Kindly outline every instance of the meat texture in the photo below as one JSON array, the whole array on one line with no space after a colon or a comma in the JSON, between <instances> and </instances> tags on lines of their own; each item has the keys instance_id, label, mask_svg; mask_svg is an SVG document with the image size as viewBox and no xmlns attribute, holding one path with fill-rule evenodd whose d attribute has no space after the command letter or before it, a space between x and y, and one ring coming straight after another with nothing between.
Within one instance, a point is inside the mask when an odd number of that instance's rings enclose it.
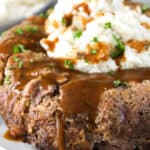
<instances>
[{"instance_id":1,"label":"meat texture","mask_svg":"<svg viewBox=\"0 0 150 150\"><path fill-rule=\"evenodd\" d=\"M13 55L8 59L5 70L5 76L10 76L10 84L4 83L4 87L0 89L1 98L0 96L1 108L1 113L13 136L24 136L24 141L32 144L36 146L41 150L58 149L60 144L56 142L58 137L59 124L60 122L58 113L64 116L60 103L59 88L61 88L62 82L61 84L59 79L63 77L65 82L63 84L65 84L68 78L68 74L57 68L52 68L47 65L52 62L45 54L26 51L26 52ZM102 149L108 150L112 149L117 150L133 150L137 148L144 150L149 147L150 129L150 81L145 81L142 83L131 83L127 88L120 87L104 91L98 105L97 115L95 121L95 126L91 128L88 113L82 113L70 115L63 117L63 131L65 147L68 150ZM17 63L13 61L14 56L19 57L24 63L23 68L17 68ZM9 65L13 65L14 69L9 69ZM29 60L34 59L34 63ZM34 65L39 64L41 65Z\"/></svg>"},{"instance_id":2,"label":"meat texture","mask_svg":"<svg viewBox=\"0 0 150 150\"><path fill-rule=\"evenodd\" d=\"M5 36L0 38L0 81L2 84L0 88L0 113L8 126L11 134L15 137L22 136L25 142L32 144L41 150L120 150L133 150L137 149L142 150L146 150L150 149L150 81L147 80L140 83L130 83L126 86L112 87L109 89L105 89L100 95L97 107L96 106L94 121L89 117L89 112L85 111L82 111L78 113L66 114L63 109L61 103L61 88L66 84L79 79L87 81L92 78L95 78L95 74L91 75L79 73L79 72L70 71L61 68L59 61L55 61L47 57L45 53L39 44L41 38L45 36L44 31L44 19L37 17L33 17L7 32ZM25 51L18 53L13 53L12 49L15 44L23 44L25 47ZM27 26L36 26L39 32L29 31ZM21 28L23 29L23 36L16 34L16 29ZM71 91L82 90L82 86L79 90L72 87ZM85 104L85 108L88 107L89 104ZM90 99L91 102L95 100Z\"/></svg>"}]
</instances>

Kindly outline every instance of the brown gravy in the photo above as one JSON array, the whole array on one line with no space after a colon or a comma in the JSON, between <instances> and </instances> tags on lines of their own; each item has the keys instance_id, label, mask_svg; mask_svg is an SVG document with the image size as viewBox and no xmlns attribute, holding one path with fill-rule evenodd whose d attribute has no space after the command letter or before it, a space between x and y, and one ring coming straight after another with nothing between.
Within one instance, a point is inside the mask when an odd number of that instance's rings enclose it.
<instances>
[{"instance_id":1,"label":"brown gravy","mask_svg":"<svg viewBox=\"0 0 150 150\"><path fill-rule=\"evenodd\" d=\"M65 146L64 135L65 134L64 131L64 120L62 112L58 110L56 113L56 123L57 133L55 141L56 142L56 146L58 149L59 150L65 150Z\"/></svg>"},{"instance_id":2,"label":"brown gravy","mask_svg":"<svg viewBox=\"0 0 150 150\"><path fill-rule=\"evenodd\" d=\"M90 12L91 12L89 6L85 3L83 2L79 4L74 7L74 10L79 11L80 8L82 8L86 14L87 13L89 16Z\"/></svg>"},{"instance_id":3,"label":"brown gravy","mask_svg":"<svg viewBox=\"0 0 150 150\"><path fill-rule=\"evenodd\" d=\"M58 39L57 37L54 41L46 40L46 38L43 42L47 44L50 51L53 51L54 50L56 45L58 41Z\"/></svg>"},{"instance_id":4,"label":"brown gravy","mask_svg":"<svg viewBox=\"0 0 150 150\"><path fill-rule=\"evenodd\" d=\"M146 49L146 46L150 44L150 42L146 41L142 41L133 40L129 41L127 43L128 46L134 49L139 53Z\"/></svg>"},{"instance_id":5,"label":"brown gravy","mask_svg":"<svg viewBox=\"0 0 150 150\"><path fill-rule=\"evenodd\" d=\"M97 113L97 109L98 105L101 100L101 96L106 89L109 89L114 88L114 80L117 80L129 82L133 81L134 82L140 82L144 80L150 80L150 68L146 68L127 70L119 70L116 72L112 72L111 74L107 73L99 73L87 74L74 71L67 70L62 66L63 62L62 61L64 60L52 60L50 59L46 60L45 58L45 61L38 63L32 63L26 64L23 69L15 73L16 82L19 81L20 83L18 90L22 90L28 81L35 78L40 77L42 82L41 83L43 87L43 88L47 88L48 85L55 84L53 85L58 84L57 79L63 77L63 74L67 79L67 83L59 84L60 86L60 104L62 112L58 112L56 116L56 122L57 134L55 143L59 149L59 150L63 150L65 149L64 130L64 123L65 117L72 115L81 114L86 114L88 115L90 131L94 128L95 124L95 118ZM44 68L50 64L54 64L56 68L56 70L52 71L46 75L44 75L40 74L40 70ZM6 137L12 137L9 139L13 139L13 137L12 136L3 136ZM36 74L33 77L32 74ZM20 75L16 74L20 73ZM8 139L10 138L5 138Z\"/></svg>"},{"instance_id":6,"label":"brown gravy","mask_svg":"<svg viewBox=\"0 0 150 150\"><path fill-rule=\"evenodd\" d=\"M4 133L3 137L8 140L10 141L17 142L23 142L23 140L24 142L23 137L14 137L11 135L9 130L8 130Z\"/></svg>"},{"instance_id":7,"label":"brown gravy","mask_svg":"<svg viewBox=\"0 0 150 150\"><path fill-rule=\"evenodd\" d=\"M89 123L90 130L92 131L95 126L95 121L97 113L97 109L98 105L101 100L101 96L106 89L109 89L114 88L114 80L119 80L127 82L141 82L141 81L150 79L150 68L148 69L144 68L142 69L136 69L130 70L118 71L111 75L107 74L92 74L87 76L87 77L75 79L61 86L60 91L60 98L61 96L60 103L61 107L65 116L75 115L80 114L86 114L88 115ZM63 133L58 130L57 129L57 134L61 136L62 134ZM58 129L62 127L61 125Z\"/></svg>"}]
</instances>

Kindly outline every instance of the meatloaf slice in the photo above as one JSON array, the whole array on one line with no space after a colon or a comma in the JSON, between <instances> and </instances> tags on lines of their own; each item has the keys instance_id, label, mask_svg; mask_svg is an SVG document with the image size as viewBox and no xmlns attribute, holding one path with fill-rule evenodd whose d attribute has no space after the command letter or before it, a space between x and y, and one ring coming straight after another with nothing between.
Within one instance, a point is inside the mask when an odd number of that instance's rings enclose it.
<instances>
[{"instance_id":1,"label":"meatloaf slice","mask_svg":"<svg viewBox=\"0 0 150 150\"><path fill-rule=\"evenodd\" d=\"M22 22L21 24L14 27L5 32L0 37L0 84L2 83L3 79L3 74L6 62L7 62L7 58L13 54L13 48L17 45L23 45L25 49L29 49L38 52L43 52L44 54L44 51L40 44L40 40L45 36L44 28L44 24L45 20L43 17L34 16L32 17L31 17Z\"/></svg>"},{"instance_id":2,"label":"meatloaf slice","mask_svg":"<svg viewBox=\"0 0 150 150\"><path fill-rule=\"evenodd\" d=\"M108 150L112 149L117 150L123 149L128 150L133 150L136 148L146 150L150 143L150 127L149 129L150 121L150 81L145 81L141 83L131 83L126 87L120 87L111 89L107 89L102 93L97 105L94 123L90 120L88 111L82 111L79 113L69 114L65 114L61 104L62 100L62 92L68 90L77 91L77 93L85 90L81 88L79 89L75 87L83 83L80 81L84 81L89 84L89 80L94 81L95 76L100 77L95 80L101 83L103 75L87 75L76 72L71 72L59 68L55 62L42 53L37 53L27 50L25 52L11 55L8 59L4 73L4 77L9 77L8 80L4 81L4 85L0 89L0 103L1 113L13 136L24 136L24 141L32 144L42 150L53 150L60 149L64 146L66 150L84 150L103 149ZM68 107L73 108L74 102L70 100L72 104ZM24 63L20 66L18 66L20 61ZM100 91L97 86L96 93ZM94 99L89 99L90 102L95 101ZM111 81L111 77L109 77L108 79ZM86 103L83 104L88 106Z\"/></svg>"},{"instance_id":3,"label":"meatloaf slice","mask_svg":"<svg viewBox=\"0 0 150 150\"><path fill-rule=\"evenodd\" d=\"M0 38L0 58L6 58L4 57L9 56L13 53L13 49L14 45L19 44L20 44L24 45L26 49L28 49L33 50L38 52L39 51L43 51L42 46L41 48L40 43L39 41L45 36L44 29L44 23L45 19L41 17L36 16L29 18L24 21L19 25L16 26L5 32L4 33Z\"/></svg>"},{"instance_id":4,"label":"meatloaf slice","mask_svg":"<svg viewBox=\"0 0 150 150\"><path fill-rule=\"evenodd\" d=\"M9 57L9 58L6 65L4 73L5 76L4 83L3 87L1 87L0 94L1 109L0 111L7 123L8 127L10 127L11 134L16 136L25 133L24 129L25 130L23 122L24 122L24 114L27 110L28 113L28 108L30 105L32 99L36 105L37 104L38 105L45 95L51 96L55 94L56 84L57 86L57 79L59 84L65 80L65 77L63 73L63 72L58 74L57 70L52 68L48 64L52 65L51 61L45 54L41 53L36 53L27 50L26 52L22 53L15 54ZM23 65L19 66L20 62ZM61 82L60 83L60 78L61 78Z\"/></svg>"},{"instance_id":5,"label":"meatloaf slice","mask_svg":"<svg viewBox=\"0 0 150 150\"><path fill-rule=\"evenodd\" d=\"M1 107L1 113L4 119L10 130L10 133L14 136L24 136L25 141L43 149L57 149L59 143L56 143L57 131L58 122L57 118L59 111L62 112L59 103L59 92L58 87L62 84L66 82L68 78L68 73L61 70L62 69L54 68L48 64L52 65L51 61L45 54L41 53L35 53L31 51L25 51L27 52L15 54L9 57L6 65L5 72L5 77L8 76L10 81L6 82L5 81L0 93L4 94L0 97ZM67 145L66 144L67 149L84 149L85 142L90 144L91 138L91 134L88 130L86 126L86 122L87 114L76 114L78 115L71 116L67 118L65 126L66 130L65 138ZM22 68L18 67L18 62L20 61L24 62ZM19 61L15 62L14 59L19 58ZM88 144L91 150L92 145Z\"/></svg>"},{"instance_id":6,"label":"meatloaf slice","mask_svg":"<svg viewBox=\"0 0 150 150\"><path fill-rule=\"evenodd\" d=\"M10 75L10 84L5 83L0 93L3 93L3 97L0 98L0 101L3 107L1 112L13 136L23 136L25 141L37 146L40 150L53 150L60 149L64 146L66 150L85 150L100 149L131 150L137 148L145 150L147 145L149 148L150 140L150 127L149 129L150 121L150 81L145 81L142 83L131 83L126 87L121 87L105 90L102 94L97 107L95 121L95 125L91 124L91 121L87 112L83 112L75 114L69 114L65 115L61 105L61 92L64 86L69 86L78 82L78 76L83 79L84 78L88 81L91 77L87 78L86 76L76 72L73 79L71 79L70 72L64 71L57 67L49 68L46 66L53 61L46 57L46 55L41 53L35 53L27 50L26 52L13 55L8 60L5 71L5 76ZM16 70L17 63L13 61L14 56L20 58L24 63L23 67ZM16 65L14 69L9 69L9 65ZM31 57L34 61L34 65L32 64ZM60 77L63 82L60 82ZM71 89L74 91L77 89Z\"/></svg>"},{"instance_id":7,"label":"meatloaf slice","mask_svg":"<svg viewBox=\"0 0 150 150\"><path fill-rule=\"evenodd\" d=\"M150 84L149 80L139 84L131 84L129 88L125 89L122 89L122 88L105 91L102 97L102 101L99 103L98 110L98 115L96 121L97 127L96 132L99 132L103 134L103 137L104 141L109 141L112 145L116 145L119 149L125 148L126 150L135 149L137 145L137 147L142 147L142 145L149 145L150 147L150 127L149 129L150 123Z\"/></svg>"},{"instance_id":8,"label":"meatloaf slice","mask_svg":"<svg viewBox=\"0 0 150 150\"><path fill-rule=\"evenodd\" d=\"M96 125L94 129L92 130L88 127L89 123L88 115L85 113L67 116L64 120L64 129L65 143L66 149L71 150L92 149L96 148L95 143L104 143L98 145L97 149L101 150L102 149L128 150L132 150L136 149L146 150L146 146L149 147L150 145L150 97L150 81L146 81L138 84L130 84L128 88L119 88L115 89L107 90L103 93L102 98L98 106L96 121L95 120ZM57 146L55 142L57 135L58 126L57 125L57 111L61 109L59 102L59 98L57 96L51 99L46 99L39 105L31 104L29 111L26 118L27 131L27 135L26 140L30 143L35 145L41 149L58 149L54 146Z\"/></svg>"}]
</instances>

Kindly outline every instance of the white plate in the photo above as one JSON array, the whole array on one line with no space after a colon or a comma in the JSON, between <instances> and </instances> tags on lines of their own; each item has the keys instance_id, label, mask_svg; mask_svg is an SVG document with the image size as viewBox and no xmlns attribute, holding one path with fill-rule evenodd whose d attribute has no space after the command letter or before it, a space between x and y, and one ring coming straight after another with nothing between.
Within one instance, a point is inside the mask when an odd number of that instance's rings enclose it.
<instances>
[{"instance_id":1,"label":"white plate","mask_svg":"<svg viewBox=\"0 0 150 150\"><path fill-rule=\"evenodd\" d=\"M3 137L4 133L8 130L4 122L0 116L0 150L36 150L36 148L35 148L30 145L20 142L16 142L7 140L4 138Z\"/></svg>"},{"instance_id":2,"label":"white plate","mask_svg":"<svg viewBox=\"0 0 150 150\"><path fill-rule=\"evenodd\" d=\"M0 150L38 150L32 146L21 142L17 142L9 141L3 138L4 133L8 130L4 122L0 116ZM139 2L150 4L150 1L148 0L134 0L132 1Z\"/></svg>"}]
</instances>

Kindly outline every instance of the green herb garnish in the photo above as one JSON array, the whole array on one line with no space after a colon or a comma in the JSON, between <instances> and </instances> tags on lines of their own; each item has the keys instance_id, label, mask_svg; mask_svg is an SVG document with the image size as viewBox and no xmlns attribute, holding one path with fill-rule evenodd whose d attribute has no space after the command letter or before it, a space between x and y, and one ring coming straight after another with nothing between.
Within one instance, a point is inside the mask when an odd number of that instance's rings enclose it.
<instances>
[{"instance_id":1,"label":"green herb garnish","mask_svg":"<svg viewBox=\"0 0 150 150\"><path fill-rule=\"evenodd\" d=\"M115 35L113 35L113 39L114 39L116 43L116 47L121 50L125 50L125 46L121 40L121 38L120 38Z\"/></svg>"},{"instance_id":2,"label":"green herb garnish","mask_svg":"<svg viewBox=\"0 0 150 150\"><path fill-rule=\"evenodd\" d=\"M61 21L62 25L66 27L70 26L72 22L72 17L70 16L64 16Z\"/></svg>"},{"instance_id":3,"label":"green herb garnish","mask_svg":"<svg viewBox=\"0 0 150 150\"><path fill-rule=\"evenodd\" d=\"M116 73L114 71L110 71L109 70L108 75L112 76Z\"/></svg>"},{"instance_id":4,"label":"green herb garnish","mask_svg":"<svg viewBox=\"0 0 150 150\"><path fill-rule=\"evenodd\" d=\"M149 6L145 4L141 6L141 10L143 14L144 13L149 10L150 10L150 6Z\"/></svg>"},{"instance_id":5,"label":"green herb garnish","mask_svg":"<svg viewBox=\"0 0 150 150\"><path fill-rule=\"evenodd\" d=\"M19 27L16 31L16 34L21 35L23 34L23 30L20 28Z\"/></svg>"},{"instance_id":6,"label":"green herb garnish","mask_svg":"<svg viewBox=\"0 0 150 150\"><path fill-rule=\"evenodd\" d=\"M96 43L100 41L99 40L98 37L93 37L92 42Z\"/></svg>"},{"instance_id":7,"label":"green herb garnish","mask_svg":"<svg viewBox=\"0 0 150 150\"><path fill-rule=\"evenodd\" d=\"M84 61L85 63L89 63L89 60L85 58Z\"/></svg>"},{"instance_id":8,"label":"green herb garnish","mask_svg":"<svg viewBox=\"0 0 150 150\"><path fill-rule=\"evenodd\" d=\"M106 22L104 26L104 29L111 29L112 27L112 26L111 22Z\"/></svg>"},{"instance_id":9,"label":"green herb garnish","mask_svg":"<svg viewBox=\"0 0 150 150\"><path fill-rule=\"evenodd\" d=\"M9 68L7 69L11 70L15 69L15 67L11 65L7 67Z\"/></svg>"},{"instance_id":10,"label":"green herb garnish","mask_svg":"<svg viewBox=\"0 0 150 150\"><path fill-rule=\"evenodd\" d=\"M64 66L70 69L74 69L74 65L72 61L70 60L65 59L64 62Z\"/></svg>"},{"instance_id":11,"label":"green herb garnish","mask_svg":"<svg viewBox=\"0 0 150 150\"><path fill-rule=\"evenodd\" d=\"M13 58L14 62L17 62L17 64L20 60L21 59L15 56Z\"/></svg>"},{"instance_id":12,"label":"green herb garnish","mask_svg":"<svg viewBox=\"0 0 150 150\"><path fill-rule=\"evenodd\" d=\"M24 63L23 61L19 61L18 64L19 69L21 69L23 67Z\"/></svg>"},{"instance_id":13,"label":"green herb garnish","mask_svg":"<svg viewBox=\"0 0 150 150\"><path fill-rule=\"evenodd\" d=\"M75 38L80 38L82 35L82 31L80 30L76 30L78 31L74 31L73 36Z\"/></svg>"},{"instance_id":14,"label":"green herb garnish","mask_svg":"<svg viewBox=\"0 0 150 150\"><path fill-rule=\"evenodd\" d=\"M92 49L91 51L90 49L90 54L95 54L93 55L97 54L97 50L96 49Z\"/></svg>"},{"instance_id":15,"label":"green herb garnish","mask_svg":"<svg viewBox=\"0 0 150 150\"><path fill-rule=\"evenodd\" d=\"M23 67L24 63L21 59L16 56L13 57L14 62L16 62L18 66L19 70L20 69Z\"/></svg>"},{"instance_id":16,"label":"green herb garnish","mask_svg":"<svg viewBox=\"0 0 150 150\"><path fill-rule=\"evenodd\" d=\"M44 18L48 18L49 14L46 12L44 13L40 13L39 16Z\"/></svg>"},{"instance_id":17,"label":"green herb garnish","mask_svg":"<svg viewBox=\"0 0 150 150\"><path fill-rule=\"evenodd\" d=\"M1 37L5 36L6 32L7 31L5 31L1 33L0 36L3 36Z\"/></svg>"},{"instance_id":18,"label":"green herb garnish","mask_svg":"<svg viewBox=\"0 0 150 150\"><path fill-rule=\"evenodd\" d=\"M121 40L120 38L115 35L113 35L113 39L115 40L116 44L115 48L110 52L110 56L113 60L114 59L122 55L123 55L123 54L125 50L125 46Z\"/></svg>"},{"instance_id":19,"label":"green herb garnish","mask_svg":"<svg viewBox=\"0 0 150 150\"><path fill-rule=\"evenodd\" d=\"M37 32L38 31L38 27L36 26L28 26L30 25L26 26L26 31L31 32Z\"/></svg>"},{"instance_id":20,"label":"green herb garnish","mask_svg":"<svg viewBox=\"0 0 150 150\"><path fill-rule=\"evenodd\" d=\"M129 84L125 81L123 81L123 82L119 80L115 80L114 82L114 86L117 87L121 86L125 87Z\"/></svg>"},{"instance_id":21,"label":"green herb garnish","mask_svg":"<svg viewBox=\"0 0 150 150\"><path fill-rule=\"evenodd\" d=\"M10 75L6 75L4 79L4 84L10 84L10 78L11 76Z\"/></svg>"},{"instance_id":22,"label":"green herb garnish","mask_svg":"<svg viewBox=\"0 0 150 150\"><path fill-rule=\"evenodd\" d=\"M62 25L67 26L67 20L63 17L61 21Z\"/></svg>"},{"instance_id":23,"label":"green herb garnish","mask_svg":"<svg viewBox=\"0 0 150 150\"><path fill-rule=\"evenodd\" d=\"M20 44L16 44L18 45L14 45L13 50L14 55L16 53L20 53L25 52L25 48L24 45Z\"/></svg>"}]
</instances>

